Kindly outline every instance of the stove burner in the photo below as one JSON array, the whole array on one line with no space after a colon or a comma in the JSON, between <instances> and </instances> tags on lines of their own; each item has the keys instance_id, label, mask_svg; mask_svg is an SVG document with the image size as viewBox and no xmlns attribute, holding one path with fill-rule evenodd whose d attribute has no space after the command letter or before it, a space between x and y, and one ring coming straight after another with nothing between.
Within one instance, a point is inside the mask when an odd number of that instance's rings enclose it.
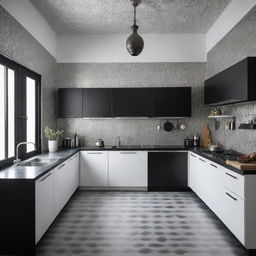
<instances>
[{"instance_id":1,"label":"stove burner","mask_svg":"<svg viewBox=\"0 0 256 256\"><path fill-rule=\"evenodd\" d=\"M207 151L203 151L203 153L207 154L207 155L212 157L221 159L222 160L230 160L232 161L237 160L237 157L242 155L241 153L231 150L226 150L222 152L215 152Z\"/></svg>"}]
</instances>

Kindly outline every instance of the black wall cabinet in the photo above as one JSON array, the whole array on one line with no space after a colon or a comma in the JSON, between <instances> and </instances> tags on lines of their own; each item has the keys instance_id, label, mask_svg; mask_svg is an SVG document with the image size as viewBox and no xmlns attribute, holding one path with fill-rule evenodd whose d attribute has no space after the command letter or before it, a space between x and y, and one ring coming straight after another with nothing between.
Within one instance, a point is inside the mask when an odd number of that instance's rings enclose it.
<instances>
[{"instance_id":1,"label":"black wall cabinet","mask_svg":"<svg viewBox=\"0 0 256 256\"><path fill-rule=\"evenodd\" d=\"M154 89L150 88L116 88L118 89L113 89L113 116L116 117L153 117L154 115Z\"/></svg>"},{"instance_id":2,"label":"black wall cabinet","mask_svg":"<svg viewBox=\"0 0 256 256\"><path fill-rule=\"evenodd\" d=\"M94 88L77 88L59 89L59 117L191 117L191 87L176 87L174 88Z\"/></svg>"},{"instance_id":3,"label":"black wall cabinet","mask_svg":"<svg viewBox=\"0 0 256 256\"><path fill-rule=\"evenodd\" d=\"M87 88L83 89L83 117L111 117L111 109L112 93L112 89L102 88Z\"/></svg>"},{"instance_id":4,"label":"black wall cabinet","mask_svg":"<svg viewBox=\"0 0 256 256\"><path fill-rule=\"evenodd\" d=\"M256 71L255 73L256 65L256 57L249 57L245 59L227 69L212 77L205 81L204 92L204 101L205 105L223 105L242 102L251 101L256 100L256 85L255 87L256 79Z\"/></svg>"},{"instance_id":5,"label":"black wall cabinet","mask_svg":"<svg viewBox=\"0 0 256 256\"><path fill-rule=\"evenodd\" d=\"M155 89L155 116L160 117L190 117L191 115L191 87L177 87L173 88L159 88Z\"/></svg>"},{"instance_id":6,"label":"black wall cabinet","mask_svg":"<svg viewBox=\"0 0 256 256\"><path fill-rule=\"evenodd\" d=\"M81 88L62 88L58 90L58 117L63 118L78 117L82 117L82 101L83 97Z\"/></svg>"},{"instance_id":7,"label":"black wall cabinet","mask_svg":"<svg viewBox=\"0 0 256 256\"><path fill-rule=\"evenodd\" d=\"M187 173L187 152L148 152L148 191L179 191L188 190Z\"/></svg>"}]
</instances>

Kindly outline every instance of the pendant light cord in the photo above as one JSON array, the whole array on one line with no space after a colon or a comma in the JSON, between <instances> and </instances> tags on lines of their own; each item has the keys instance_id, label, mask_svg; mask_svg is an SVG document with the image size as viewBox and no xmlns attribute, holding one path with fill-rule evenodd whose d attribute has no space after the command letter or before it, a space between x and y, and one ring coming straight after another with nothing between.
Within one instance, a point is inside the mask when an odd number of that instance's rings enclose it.
<instances>
[{"instance_id":1,"label":"pendant light cord","mask_svg":"<svg viewBox=\"0 0 256 256\"><path fill-rule=\"evenodd\" d=\"M134 25L136 25L136 5L134 5Z\"/></svg>"}]
</instances>

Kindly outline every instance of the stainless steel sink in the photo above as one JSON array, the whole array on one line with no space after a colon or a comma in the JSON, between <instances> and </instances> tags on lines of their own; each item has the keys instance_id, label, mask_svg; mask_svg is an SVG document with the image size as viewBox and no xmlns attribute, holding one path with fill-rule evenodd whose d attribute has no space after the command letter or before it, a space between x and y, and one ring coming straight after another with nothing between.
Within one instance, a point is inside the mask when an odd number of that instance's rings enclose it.
<instances>
[{"instance_id":1,"label":"stainless steel sink","mask_svg":"<svg viewBox=\"0 0 256 256\"><path fill-rule=\"evenodd\" d=\"M138 145L122 145L120 146L112 146L112 148L121 149L139 149L142 147Z\"/></svg>"},{"instance_id":2,"label":"stainless steel sink","mask_svg":"<svg viewBox=\"0 0 256 256\"><path fill-rule=\"evenodd\" d=\"M35 158L33 159L32 159L28 161L20 163L19 166L24 166L39 167L47 165L53 162L59 160L57 159L49 159L39 158Z\"/></svg>"}]
</instances>

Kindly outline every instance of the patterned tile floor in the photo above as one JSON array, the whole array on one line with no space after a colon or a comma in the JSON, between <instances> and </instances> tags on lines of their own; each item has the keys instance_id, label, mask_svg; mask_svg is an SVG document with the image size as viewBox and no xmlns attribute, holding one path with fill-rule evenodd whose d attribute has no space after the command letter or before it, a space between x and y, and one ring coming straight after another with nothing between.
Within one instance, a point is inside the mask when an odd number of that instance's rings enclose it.
<instances>
[{"instance_id":1,"label":"patterned tile floor","mask_svg":"<svg viewBox=\"0 0 256 256\"><path fill-rule=\"evenodd\" d=\"M174 256L178 255L191 256L238 256L247 255L246 251L241 245L210 210L191 192L95 192L77 191L66 206L37 246L37 256L53 256L57 255L68 256L74 255L93 256L140 256L147 255L154 256L163 255Z\"/></svg>"}]
</instances>

